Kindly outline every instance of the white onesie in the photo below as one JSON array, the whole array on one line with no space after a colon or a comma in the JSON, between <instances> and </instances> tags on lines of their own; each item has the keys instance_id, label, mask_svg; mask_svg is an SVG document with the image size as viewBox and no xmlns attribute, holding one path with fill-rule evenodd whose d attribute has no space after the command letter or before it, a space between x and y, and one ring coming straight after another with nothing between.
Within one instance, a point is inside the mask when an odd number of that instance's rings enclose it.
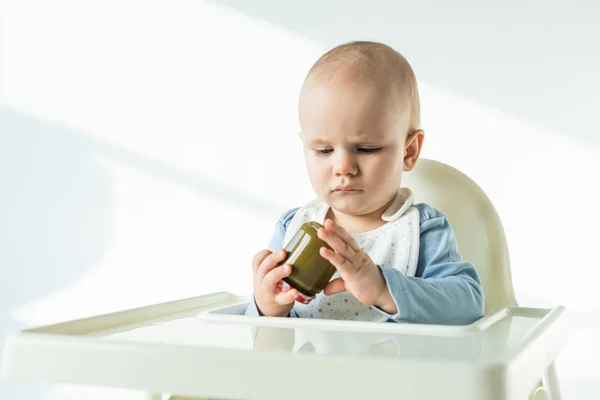
<instances>
[{"instance_id":1,"label":"white onesie","mask_svg":"<svg viewBox=\"0 0 600 400\"><path fill-rule=\"evenodd\" d=\"M413 199L412 192L407 188L400 188L393 202L384 213L382 217L387 223L377 229L367 232L352 235L361 249L369 255L374 263L382 267L395 268L405 275L411 277L415 275L418 261L420 230L420 218L419 211L413 206ZM326 296L321 292L307 305L295 303L293 310L301 317L347 320L374 321L385 321L389 318L383 313L376 309L361 303L352 295L347 292ZM317 199L298 209L287 228L284 242L285 246L304 222L313 221L323 224L330 206ZM331 279L339 277L337 272Z\"/></svg>"}]
</instances>

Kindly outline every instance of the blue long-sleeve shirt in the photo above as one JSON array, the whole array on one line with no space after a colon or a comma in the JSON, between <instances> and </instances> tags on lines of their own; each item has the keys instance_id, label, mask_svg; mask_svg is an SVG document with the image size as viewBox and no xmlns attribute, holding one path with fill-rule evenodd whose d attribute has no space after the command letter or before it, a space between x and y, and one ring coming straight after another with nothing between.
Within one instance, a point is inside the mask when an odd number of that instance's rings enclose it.
<instances>
[{"instance_id":1,"label":"blue long-sleeve shirt","mask_svg":"<svg viewBox=\"0 0 600 400\"><path fill-rule=\"evenodd\" d=\"M462 261L453 230L444 214L428 205L422 203L415 205L420 214L420 238L419 257L415 277L407 277L395 268L380 267L387 286L398 310L396 314L388 314L377 308L381 312L388 316L389 321L456 325L472 323L483 316L484 296L480 280L472 263ZM298 208L285 212L276 224L276 228L269 245L269 250L278 252L283 246L287 228ZM254 316L260 315L255 302L251 301L245 315ZM290 317L299 316L292 310Z\"/></svg>"}]
</instances>

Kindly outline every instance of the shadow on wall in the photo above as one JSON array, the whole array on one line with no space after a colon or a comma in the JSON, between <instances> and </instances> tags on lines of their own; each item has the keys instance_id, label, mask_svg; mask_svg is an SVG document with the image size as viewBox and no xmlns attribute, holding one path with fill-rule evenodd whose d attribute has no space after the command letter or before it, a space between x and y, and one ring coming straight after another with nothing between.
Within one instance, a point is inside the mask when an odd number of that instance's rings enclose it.
<instances>
[{"instance_id":1,"label":"shadow on wall","mask_svg":"<svg viewBox=\"0 0 600 400\"><path fill-rule=\"evenodd\" d=\"M390 44L406 56L415 69L418 79L457 95L462 96L553 131L562 132L587 144L600 145L600 119L592 118L600 102L600 51L596 43L600 30L595 21L600 13L600 3L581 0L558 4L539 0L527 2L462 2L460 6L454 3L375 0L368 3L360 2L310 0L292 3L288 2L220 0L216 4L228 6L250 16L278 25L323 44L327 49L351 40L376 40Z\"/></svg>"},{"instance_id":2,"label":"shadow on wall","mask_svg":"<svg viewBox=\"0 0 600 400\"><path fill-rule=\"evenodd\" d=\"M214 197L273 221L278 215L277 206L250 196L244 192L178 169L55 124L41 121L6 107L0 107L0 181L2 185L0 196L0 294L0 336L9 330L10 319L8 315L10 309L45 296L77 280L87 268L97 263L106 252L110 242L113 199L111 171L93 161L93 156L98 155L142 171L171 184L184 186Z\"/></svg>"},{"instance_id":3,"label":"shadow on wall","mask_svg":"<svg viewBox=\"0 0 600 400\"><path fill-rule=\"evenodd\" d=\"M61 125L41 121L6 107L0 107L0 181L2 185L0 199L0 316L1 326L5 332L10 319L6 316L11 308L47 295L78 279L88 267L98 262L106 252L110 241L112 197L111 171L93 161L93 155L100 155L114 161L143 171L161 180L193 189L272 220L278 216L277 206L250 196L244 192L178 169L74 131Z\"/></svg>"},{"instance_id":4,"label":"shadow on wall","mask_svg":"<svg viewBox=\"0 0 600 400\"><path fill-rule=\"evenodd\" d=\"M74 282L103 257L110 243L112 212L112 180L110 172L90 161L90 148L73 139L74 134L63 128L42 122L0 106L0 331L0 344L6 334L22 329L21 324L9 315L13 308L44 297ZM19 398L40 398L40 384L19 384Z\"/></svg>"},{"instance_id":5,"label":"shadow on wall","mask_svg":"<svg viewBox=\"0 0 600 400\"><path fill-rule=\"evenodd\" d=\"M0 254L0 314L2 331L10 331L10 318L8 314L11 308L47 295L77 280L86 270L102 258L108 247L111 233L112 207L112 185L110 172L91 161L89 146L75 139L77 135L64 128L36 120L2 106L0 110L0 122L1 126L0 145L0 241L2 250Z\"/></svg>"}]
</instances>

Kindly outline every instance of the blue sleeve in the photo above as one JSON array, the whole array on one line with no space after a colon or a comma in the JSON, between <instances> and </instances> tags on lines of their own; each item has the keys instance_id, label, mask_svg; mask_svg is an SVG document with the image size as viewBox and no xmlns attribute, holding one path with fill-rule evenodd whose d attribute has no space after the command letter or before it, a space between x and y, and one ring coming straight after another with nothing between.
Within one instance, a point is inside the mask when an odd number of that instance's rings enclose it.
<instances>
[{"instance_id":1,"label":"blue sleeve","mask_svg":"<svg viewBox=\"0 0 600 400\"><path fill-rule=\"evenodd\" d=\"M472 263L462 261L453 231L445 215L425 204L418 204L414 206L419 210L421 223L419 258L415 277L407 277L396 269L380 267L398 310L397 314L388 316L393 321L399 322L403 321L421 323L456 325L470 324L483 316L484 296L480 280Z\"/></svg>"},{"instance_id":2,"label":"blue sleeve","mask_svg":"<svg viewBox=\"0 0 600 400\"><path fill-rule=\"evenodd\" d=\"M278 251L284 247L284 241L287 228L299 208L294 208L283 213L276 224L274 233L267 248L272 252ZM246 316L260 316L258 309L254 300L254 296L253 295L245 313ZM297 317L296 312L292 310L290 316L293 317Z\"/></svg>"},{"instance_id":3,"label":"blue sleeve","mask_svg":"<svg viewBox=\"0 0 600 400\"><path fill-rule=\"evenodd\" d=\"M284 241L287 228L292 220L298 209L299 208L294 208L283 213L277 222L275 228L275 230L267 248L272 252L278 251L284 247Z\"/></svg>"}]
</instances>

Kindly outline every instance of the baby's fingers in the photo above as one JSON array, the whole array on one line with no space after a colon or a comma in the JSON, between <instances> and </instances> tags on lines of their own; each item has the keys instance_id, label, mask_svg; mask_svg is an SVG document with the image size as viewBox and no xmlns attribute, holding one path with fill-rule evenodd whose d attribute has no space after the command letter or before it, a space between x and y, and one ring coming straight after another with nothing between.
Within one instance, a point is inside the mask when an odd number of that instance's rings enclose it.
<instances>
[{"instance_id":1,"label":"baby's fingers","mask_svg":"<svg viewBox=\"0 0 600 400\"><path fill-rule=\"evenodd\" d=\"M324 289L324 294L328 296L334 294L342 292L346 292L347 290L345 283L345 281L341 278L336 278L328 283Z\"/></svg>"},{"instance_id":2,"label":"baby's fingers","mask_svg":"<svg viewBox=\"0 0 600 400\"><path fill-rule=\"evenodd\" d=\"M270 293L274 292L277 284L280 281L284 278L290 275L292 271L291 265L285 263L285 265L274 268L269 271L265 276L262 282L263 289Z\"/></svg>"},{"instance_id":3,"label":"baby's fingers","mask_svg":"<svg viewBox=\"0 0 600 400\"><path fill-rule=\"evenodd\" d=\"M280 263L285 259L286 255L286 251L283 249L273 253L269 254L262 262L259 266L256 273L260 281L264 280L265 276L272 270L277 267L279 263Z\"/></svg>"},{"instance_id":4,"label":"baby's fingers","mask_svg":"<svg viewBox=\"0 0 600 400\"><path fill-rule=\"evenodd\" d=\"M285 292L278 293L275 297L275 301L279 304L281 305L285 305L290 304L296 301L296 300L299 296L299 292L295 289L290 289L289 291Z\"/></svg>"}]
</instances>

